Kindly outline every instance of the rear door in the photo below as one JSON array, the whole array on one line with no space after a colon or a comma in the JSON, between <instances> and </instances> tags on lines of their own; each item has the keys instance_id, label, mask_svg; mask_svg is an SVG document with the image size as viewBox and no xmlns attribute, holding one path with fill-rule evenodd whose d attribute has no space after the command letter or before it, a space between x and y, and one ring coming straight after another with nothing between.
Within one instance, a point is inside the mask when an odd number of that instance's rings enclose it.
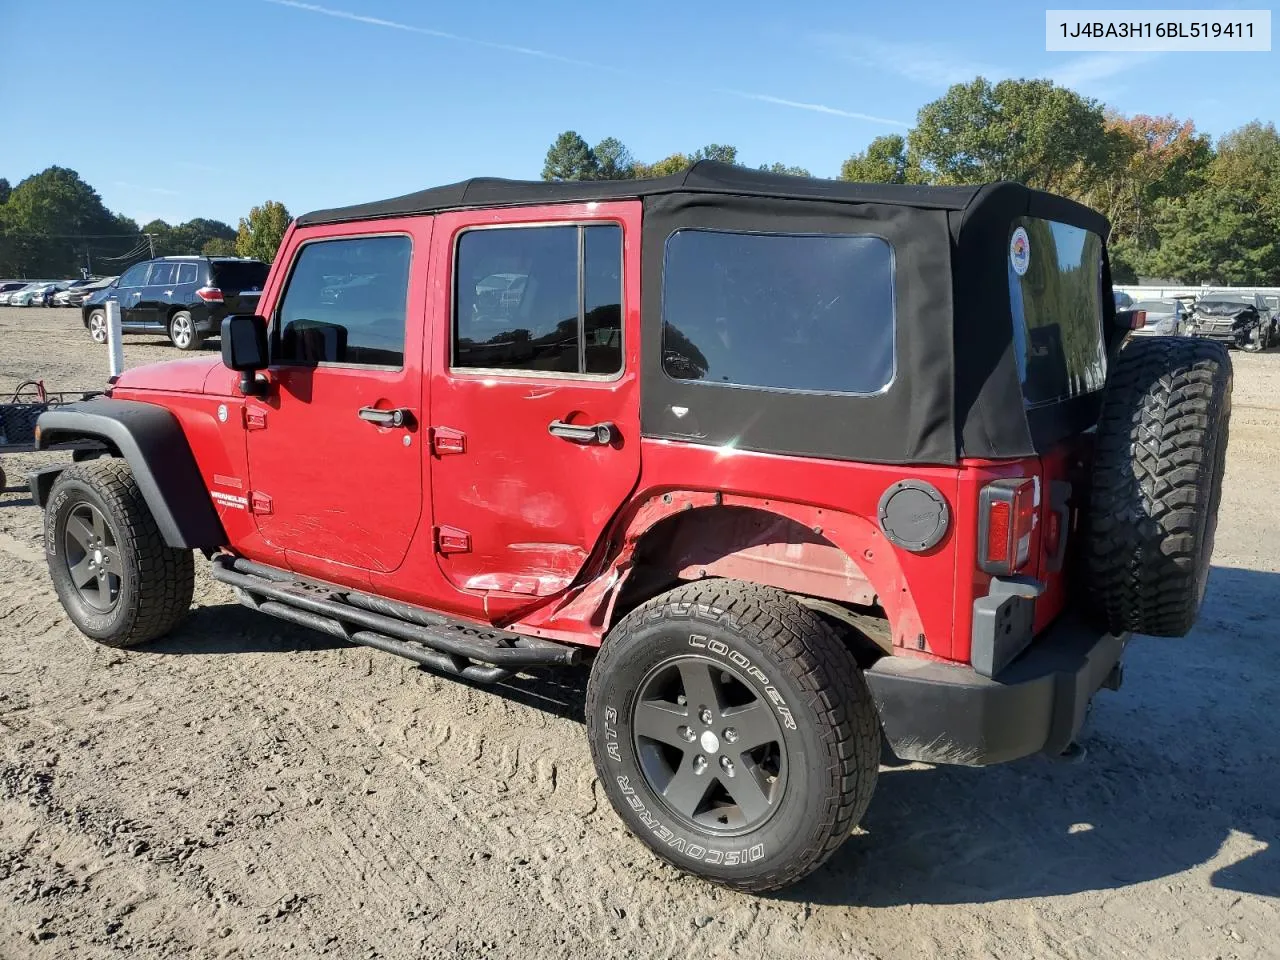
<instances>
[{"instance_id":1,"label":"rear door","mask_svg":"<svg viewBox=\"0 0 1280 960\"><path fill-rule=\"evenodd\" d=\"M1033 434L1048 434L1049 442L1037 441L1041 461L1036 501L1038 554L1028 572L1046 582L1046 591L1036 604L1036 630L1042 629L1061 611L1067 601L1066 554L1078 523L1077 508L1085 494L1083 465L1091 436L1056 427L1080 419L1071 413L1103 389L1107 372L1107 355L1104 335L1103 238L1073 225L1032 217L1019 217L1010 232L1022 231L1025 246L1008 258L1008 280L1012 308L1015 351L1027 415Z\"/></svg>"},{"instance_id":2,"label":"rear door","mask_svg":"<svg viewBox=\"0 0 1280 960\"><path fill-rule=\"evenodd\" d=\"M437 560L446 578L460 589L542 597L563 590L576 576L611 518L633 490L641 470L638 396L640 203L622 202L441 215L437 219L433 276L450 278L450 284L435 284L436 301L431 386L433 449L431 490Z\"/></svg>"}]
</instances>

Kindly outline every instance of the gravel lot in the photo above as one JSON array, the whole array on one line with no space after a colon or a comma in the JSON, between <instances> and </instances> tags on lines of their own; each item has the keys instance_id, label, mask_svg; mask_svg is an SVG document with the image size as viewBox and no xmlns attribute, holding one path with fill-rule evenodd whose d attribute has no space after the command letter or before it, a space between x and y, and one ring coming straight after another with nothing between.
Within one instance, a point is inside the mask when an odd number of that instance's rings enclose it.
<instances>
[{"instance_id":1,"label":"gravel lot","mask_svg":"<svg viewBox=\"0 0 1280 960\"><path fill-rule=\"evenodd\" d=\"M887 766L866 821L828 866L791 891L761 899L715 888L661 865L621 827L596 783L581 726L584 674L520 680L489 690L442 680L402 660L253 615L202 573L191 618L174 636L126 653L97 647L69 627L47 581L39 513L17 483L40 457L5 456L11 485L0 506L0 957L459 957L897 957L1280 958L1280 749L1275 635L1280 587L1280 354L1237 355L1234 415L1215 565L1200 626L1185 640L1136 639L1122 692L1098 696L1082 764L1032 759L990 770ZM95 388L105 382L106 350L89 342L77 311L0 308L0 393L37 374L53 389ZM177 356L159 338L130 336L124 348L130 366Z\"/></svg>"}]
</instances>

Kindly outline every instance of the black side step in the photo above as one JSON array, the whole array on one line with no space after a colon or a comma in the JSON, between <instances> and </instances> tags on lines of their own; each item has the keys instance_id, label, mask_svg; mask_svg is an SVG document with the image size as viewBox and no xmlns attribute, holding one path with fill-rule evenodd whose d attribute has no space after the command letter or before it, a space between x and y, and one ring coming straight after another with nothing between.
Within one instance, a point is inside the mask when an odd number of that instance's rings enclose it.
<instances>
[{"instance_id":1,"label":"black side step","mask_svg":"<svg viewBox=\"0 0 1280 960\"><path fill-rule=\"evenodd\" d=\"M480 682L493 682L506 678L520 668L532 666L571 666L580 662L581 648L467 623L419 607L304 578L282 570L248 560L221 555L213 559L213 577L232 586L240 602L256 610L354 642L405 657L445 673Z\"/></svg>"}]
</instances>

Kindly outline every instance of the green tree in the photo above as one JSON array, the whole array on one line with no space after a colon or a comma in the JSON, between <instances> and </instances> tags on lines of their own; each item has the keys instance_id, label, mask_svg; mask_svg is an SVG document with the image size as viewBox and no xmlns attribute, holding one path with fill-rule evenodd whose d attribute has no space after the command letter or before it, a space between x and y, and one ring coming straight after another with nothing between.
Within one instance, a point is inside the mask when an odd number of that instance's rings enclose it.
<instances>
[{"instance_id":1,"label":"green tree","mask_svg":"<svg viewBox=\"0 0 1280 960\"><path fill-rule=\"evenodd\" d=\"M291 221L287 208L280 202L268 200L262 205L251 208L247 218L241 218L235 243L236 253L243 257L250 257L268 262L273 262L281 240Z\"/></svg>"},{"instance_id":2,"label":"green tree","mask_svg":"<svg viewBox=\"0 0 1280 960\"><path fill-rule=\"evenodd\" d=\"M236 256L236 240L216 237L205 242L199 252L206 256Z\"/></svg>"},{"instance_id":3,"label":"green tree","mask_svg":"<svg viewBox=\"0 0 1280 960\"><path fill-rule=\"evenodd\" d=\"M897 134L877 136L868 146L866 150L851 156L842 164L838 179L855 182L901 184L909 182L910 165L908 161L906 138Z\"/></svg>"},{"instance_id":4,"label":"green tree","mask_svg":"<svg viewBox=\"0 0 1280 960\"><path fill-rule=\"evenodd\" d=\"M1193 283L1203 282L1245 285L1280 285L1280 139L1273 124L1254 122L1224 136L1204 174L1204 185L1185 194L1166 197L1157 201L1152 219L1152 233L1159 239L1158 246L1136 259L1143 272Z\"/></svg>"},{"instance_id":5,"label":"green tree","mask_svg":"<svg viewBox=\"0 0 1280 960\"><path fill-rule=\"evenodd\" d=\"M971 82L953 85L944 96L924 106L918 113L917 124L908 137L909 154L930 181L950 184L1010 180L1057 192L1077 190L1102 167L1109 151L1102 105L1047 80L1005 80L994 85L980 76Z\"/></svg>"},{"instance_id":6,"label":"green tree","mask_svg":"<svg viewBox=\"0 0 1280 960\"><path fill-rule=\"evenodd\" d=\"M9 181L5 178L0 178L0 206L6 203L12 191L12 188Z\"/></svg>"},{"instance_id":7,"label":"green tree","mask_svg":"<svg viewBox=\"0 0 1280 960\"><path fill-rule=\"evenodd\" d=\"M96 191L81 179L74 170L53 166L23 180L14 188L0 210L0 276L73 276L86 263L86 254L94 250L114 249L118 252L129 249L138 239L137 223L108 211Z\"/></svg>"},{"instance_id":8,"label":"green tree","mask_svg":"<svg viewBox=\"0 0 1280 960\"><path fill-rule=\"evenodd\" d=\"M592 151L597 163L596 178L603 180L619 180L630 179L635 176L635 159L624 144L616 138L608 137L595 145Z\"/></svg>"},{"instance_id":9,"label":"green tree","mask_svg":"<svg viewBox=\"0 0 1280 960\"><path fill-rule=\"evenodd\" d=\"M761 171L777 174L801 177L812 177L813 175L808 169L798 166L787 165L780 162L773 162L775 163L759 166Z\"/></svg>"},{"instance_id":10,"label":"green tree","mask_svg":"<svg viewBox=\"0 0 1280 960\"><path fill-rule=\"evenodd\" d=\"M694 164L695 158L682 153L675 153L652 164L637 162L634 168L638 177L649 178L666 176L682 172Z\"/></svg>"},{"instance_id":11,"label":"green tree","mask_svg":"<svg viewBox=\"0 0 1280 960\"><path fill-rule=\"evenodd\" d=\"M549 148L545 160L541 178L550 181L570 181L593 180L599 178L600 166L598 158L584 139L577 132L569 130L560 134Z\"/></svg>"},{"instance_id":12,"label":"green tree","mask_svg":"<svg viewBox=\"0 0 1280 960\"><path fill-rule=\"evenodd\" d=\"M695 151L692 158L693 162L708 160L729 164L737 164L737 150L736 146L711 143Z\"/></svg>"}]
</instances>

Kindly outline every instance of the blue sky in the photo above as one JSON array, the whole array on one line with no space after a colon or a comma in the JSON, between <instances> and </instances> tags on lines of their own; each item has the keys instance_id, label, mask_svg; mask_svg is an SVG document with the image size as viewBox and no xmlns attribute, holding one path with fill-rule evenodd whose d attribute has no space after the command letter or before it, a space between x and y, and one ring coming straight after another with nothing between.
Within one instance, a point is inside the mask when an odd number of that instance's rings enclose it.
<instances>
[{"instance_id":1,"label":"blue sky","mask_svg":"<svg viewBox=\"0 0 1280 960\"><path fill-rule=\"evenodd\" d=\"M667 5L482 2L440 4L407 0L207 0L45 0L4 2L5 50L0 62L1 175L14 182L53 163L74 168L99 191L110 208L138 219L237 218L263 199L281 199L295 215L314 208L389 196L478 174L537 178L547 146L558 132L573 127L592 143L613 134L646 161L712 142L737 144L741 162L784 161L832 177L843 159L881 133L906 132L920 106L979 73L991 78L1044 75L1127 113L1176 114L1216 136L1252 119L1278 120L1280 53L1069 54L1044 52L1044 5L986 3L728 3Z\"/></svg>"}]
</instances>

